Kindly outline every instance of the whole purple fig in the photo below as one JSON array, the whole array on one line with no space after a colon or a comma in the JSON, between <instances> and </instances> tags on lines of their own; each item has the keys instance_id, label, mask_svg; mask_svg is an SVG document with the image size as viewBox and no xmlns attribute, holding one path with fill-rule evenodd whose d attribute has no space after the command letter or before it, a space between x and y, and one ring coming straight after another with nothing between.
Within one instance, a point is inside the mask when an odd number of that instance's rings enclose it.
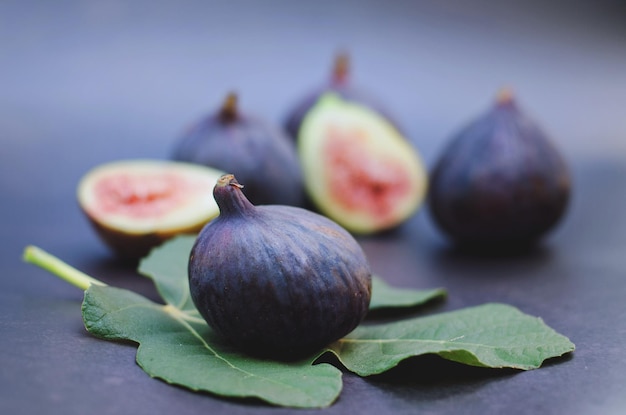
<instances>
[{"instance_id":1,"label":"whole purple fig","mask_svg":"<svg viewBox=\"0 0 626 415\"><path fill-rule=\"evenodd\" d=\"M188 269L191 297L199 312L218 335L237 348L252 355L290 359L302 357L315 352L352 331L363 319L368 310L371 293L371 270L361 247L347 231L325 217L298 207L275 205L255 206L243 194L242 187L231 173L219 178L213 192L221 214L201 230L191 251Z\"/></svg>"},{"instance_id":2,"label":"whole purple fig","mask_svg":"<svg viewBox=\"0 0 626 415\"><path fill-rule=\"evenodd\" d=\"M519 109L510 91L503 90L492 109L472 122L454 137L435 166L431 176L429 200L430 210L435 222L448 236L463 247L493 250L527 247L538 240L557 224L565 212L570 196L571 181L567 166L559 151L541 129Z\"/></svg>"},{"instance_id":3,"label":"whole purple fig","mask_svg":"<svg viewBox=\"0 0 626 415\"><path fill-rule=\"evenodd\" d=\"M222 106L218 111L205 117L193 125L177 142L172 156L174 160L200 164L235 174L242 182L246 183L245 194L254 204L279 204L297 206L303 206L305 202L303 179L295 145L282 128L258 117L240 110L237 95L231 92L226 97ZM265 183L274 183L273 187L268 187Z\"/></svg>"}]
</instances>

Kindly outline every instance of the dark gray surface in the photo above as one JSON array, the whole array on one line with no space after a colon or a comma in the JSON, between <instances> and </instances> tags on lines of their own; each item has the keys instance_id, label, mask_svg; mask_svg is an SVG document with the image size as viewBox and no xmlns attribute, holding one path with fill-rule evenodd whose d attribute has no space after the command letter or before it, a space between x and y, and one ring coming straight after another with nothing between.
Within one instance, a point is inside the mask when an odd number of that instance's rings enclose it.
<instances>
[{"instance_id":1,"label":"dark gray surface","mask_svg":"<svg viewBox=\"0 0 626 415\"><path fill-rule=\"evenodd\" d=\"M134 362L135 346L98 341L85 333L80 316L81 291L19 260L25 244L37 244L97 278L153 296L153 287L129 268L115 262L79 214L74 195L76 183L87 169L103 162L127 157L167 157L176 138L188 124L215 107L225 92L233 88L240 92L243 107L279 122L292 102L324 79L335 50L348 47L354 58L355 80L380 96L392 108L430 167L447 137L489 104L496 90L505 83L514 87L522 104L548 130L571 163L574 176L574 198L566 219L539 250L524 256L498 259L467 257L448 249L423 209L396 233L361 240L375 271L396 285L419 287L446 286L449 299L431 312L495 301L509 303L540 317L577 344L577 352L535 371L521 372L472 369L429 358L412 360L386 375L365 379L345 374L342 396L326 413L402 414L421 413L620 414L626 412L626 208L626 30L624 9L616 2L520 2L411 2L407 1L291 2L171 2L65 1L51 2L5 1L0 3L0 212L2 235L0 290L0 404L1 414L287 413L292 410L192 393L148 377Z\"/></svg>"}]
</instances>

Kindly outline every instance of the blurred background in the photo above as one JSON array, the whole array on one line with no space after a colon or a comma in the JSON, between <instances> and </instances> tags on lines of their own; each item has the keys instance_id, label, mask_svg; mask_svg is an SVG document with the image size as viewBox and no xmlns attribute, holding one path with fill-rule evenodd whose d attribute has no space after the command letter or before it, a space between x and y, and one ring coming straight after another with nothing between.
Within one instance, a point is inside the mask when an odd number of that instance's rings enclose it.
<instances>
[{"instance_id":1,"label":"blurred background","mask_svg":"<svg viewBox=\"0 0 626 415\"><path fill-rule=\"evenodd\" d=\"M178 137L193 121L215 110L229 90L237 91L242 109L281 124L288 111L308 91L328 81L333 58L338 51L347 51L352 59L352 82L376 95L389 108L421 153L427 166L431 166L449 137L491 105L499 87L508 86L515 90L520 106L548 132L570 162L626 162L626 7L621 1L480 1L440 0L255 1L147 0L26 1L6 0L0 2L0 140L11 145L0 151L0 185L9 205L43 226L52 221L82 220L74 202L75 185L88 168L109 160L136 157L168 158ZM26 241L17 220L7 220L7 228ZM43 163L48 167L28 176L30 166ZM41 199L46 200L46 211L40 210ZM67 209L76 209L75 215L67 215ZM32 215L23 208L32 205Z\"/></svg>"},{"instance_id":2,"label":"blurred background","mask_svg":"<svg viewBox=\"0 0 626 415\"><path fill-rule=\"evenodd\" d=\"M47 157L64 156L70 150L63 145L84 146L97 158L167 154L173 141L189 123L215 108L227 91L238 90L243 108L278 122L304 93L327 80L333 56L339 50L347 50L353 58L353 81L377 95L388 105L429 160L445 138L487 107L500 87L507 84L515 90L521 105L572 155L592 156L608 148L626 154L626 117L622 116L626 107L626 6L620 1L404 1L395 0L301 1L120 1L6 1L0 2L0 37L2 140L19 140L33 152L45 145ZM4 155L2 170L22 160ZM111 148L107 142L123 137L128 146ZM67 131L68 120L75 129Z\"/></svg>"}]
</instances>

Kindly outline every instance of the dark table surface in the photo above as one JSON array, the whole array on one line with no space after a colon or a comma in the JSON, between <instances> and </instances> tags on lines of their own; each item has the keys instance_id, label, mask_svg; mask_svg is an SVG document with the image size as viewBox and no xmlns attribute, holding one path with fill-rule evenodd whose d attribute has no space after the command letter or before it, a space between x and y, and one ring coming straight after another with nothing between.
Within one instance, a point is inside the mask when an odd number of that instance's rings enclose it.
<instances>
[{"instance_id":1,"label":"dark table surface","mask_svg":"<svg viewBox=\"0 0 626 415\"><path fill-rule=\"evenodd\" d=\"M85 1L0 1L0 265L0 414L103 414L288 413L292 410L198 394L150 378L134 363L135 345L101 341L85 333L80 314L81 291L20 260L25 245L37 244L80 269L111 284L155 296L150 282L113 258L81 216L75 198L76 183L88 169L100 163L125 158L167 158L176 139L187 125L214 108L231 88L239 92L243 108L279 123L292 103L311 88L325 80L334 52L347 48L353 57L354 80L387 102L430 167L450 134L488 107L499 86L512 85L522 106L548 131L569 162L574 179L573 198L566 217L540 247L525 255L496 258L474 257L454 252L434 226L424 208L393 234L360 238L374 270L394 285L420 288L447 287L449 298L432 311L451 310L487 302L505 302L538 317L574 342L578 349L567 358L552 360L538 370L519 372L473 369L432 358L411 359L389 374L364 379L345 373L342 397L325 413L396 414L425 413L626 414L626 13L620 2L547 2L371 1L335 2Z\"/></svg>"}]
</instances>

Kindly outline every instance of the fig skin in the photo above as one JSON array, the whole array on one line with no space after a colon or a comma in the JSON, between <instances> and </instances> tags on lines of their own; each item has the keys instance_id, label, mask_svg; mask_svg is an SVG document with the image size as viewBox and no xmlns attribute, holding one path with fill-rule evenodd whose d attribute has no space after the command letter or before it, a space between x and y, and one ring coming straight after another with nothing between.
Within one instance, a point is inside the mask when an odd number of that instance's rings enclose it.
<instances>
[{"instance_id":1,"label":"fig skin","mask_svg":"<svg viewBox=\"0 0 626 415\"><path fill-rule=\"evenodd\" d=\"M276 205L255 206L248 201L234 175L224 175L218 181L213 192L221 213L201 231L191 251L188 270L191 298L204 319L221 337L238 349L251 355L289 360L307 356L349 333L360 323L367 313L371 296L371 271L362 249L349 233L327 218L302 208Z\"/></svg>"},{"instance_id":2,"label":"fig skin","mask_svg":"<svg viewBox=\"0 0 626 415\"><path fill-rule=\"evenodd\" d=\"M565 160L543 131L519 109L510 91L502 91L492 109L472 122L452 139L433 169L428 200L431 214L436 224L460 247L483 251L516 250L533 246L560 221L566 211L571 191L571 179Z\"/></svg>"},{"instance_id":3,"label":"fig skin","mask_svg":"<svg viewBox=\"0 0 626 415\"><path fill-rule=\"evenodd\" d=\"M230 92L225 99L221 109L215 113L209 115L193 125L179 140L174 148L172 159L195 163L234 173L246 186L244 191L247 197L255 204L279 204L295 206L304 206L305 202L302 174L294 143L281 128L257 117L239 111L236 94ZM273 182L275 186L269 187L264 184Z\"/></svg>"},{"instance_id":4,"label":"fig skin","mask_svg":"<svg viewBox=\"0 0 626 415\"><path fill-rule=\"evenodd\" d=\"M125 261L134 262L148 255L152 249L162 244L166 241L178 235L195 235L204 227L209 219L192 226L173 230L155 231L147 233L136 233L108 226L104 224L84 211L85 214L88 219L90 224L100 238L112 251L120 260Z\"/></svg>"},{"instance_id":5,"label":"fig skin","mask_svg":"<svg viewBox=\"0 0 626 415\"><path fill-rule=\"evenodd\" d=\"M351 81L350 74L350 59L347 53L343 52L336 56L329 81L325 84L308 93L295 104L288 114L284 122L284 128L292 139L297 142L302 125L310 110L314 107L321 97L330 92L339 95L343 100L356 103L374 110L385 118L395 127L400 130L399 126L390 112L381 102L368 91L356 85Z\"/></svg>"}]
</instances>

